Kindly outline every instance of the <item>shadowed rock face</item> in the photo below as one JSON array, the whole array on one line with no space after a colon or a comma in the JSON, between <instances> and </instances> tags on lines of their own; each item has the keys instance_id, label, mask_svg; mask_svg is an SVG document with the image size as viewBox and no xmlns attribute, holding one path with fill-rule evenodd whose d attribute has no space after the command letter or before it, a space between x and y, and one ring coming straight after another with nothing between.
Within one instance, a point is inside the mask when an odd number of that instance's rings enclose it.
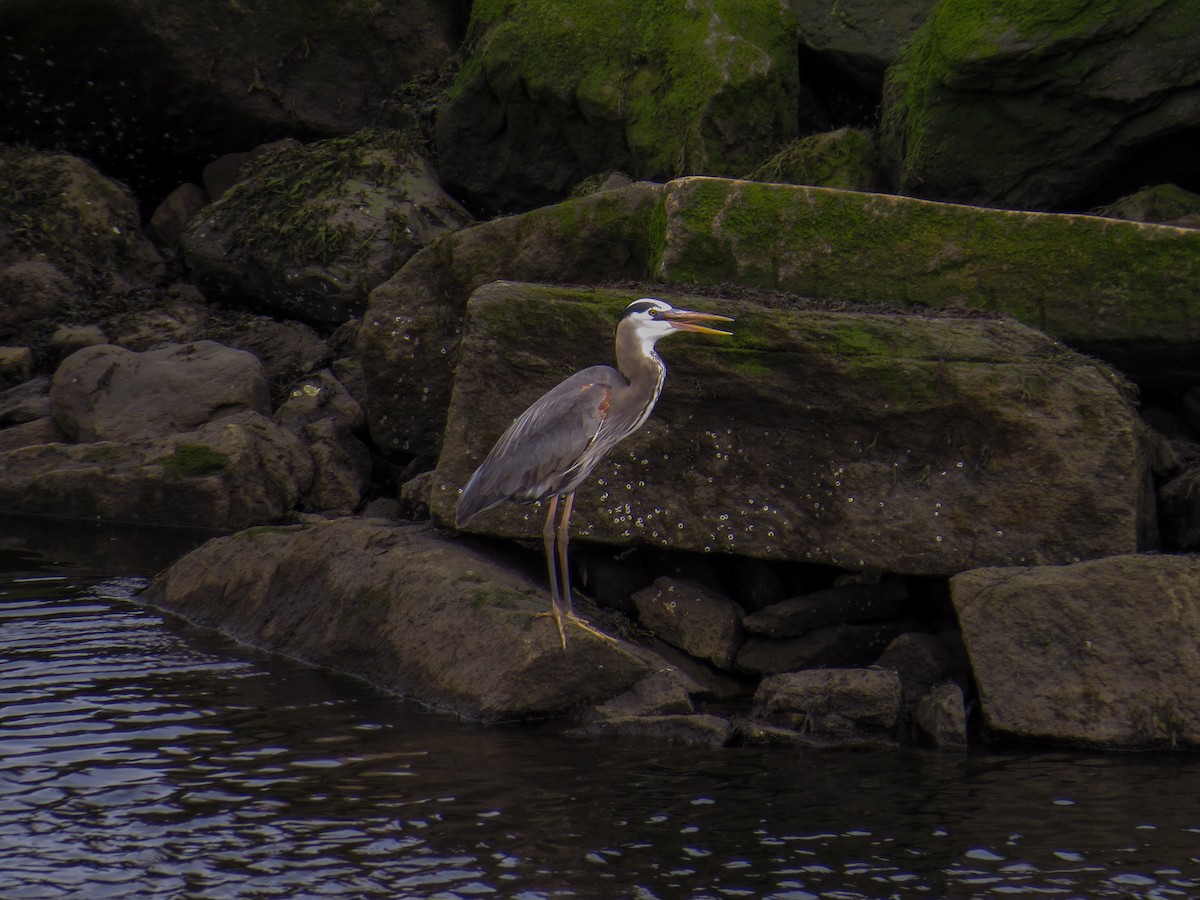
<instances>
[{"instance_id":1,"label":"shadowed rock face","mask_svg":"<svg viewBox=\"0 0 1200 900\"><path fill-rule=\"evenodd\" d=\"M485 554L421 526L398 528L376 521L347 519L312 525L256 529L210 542L170 567L147 589L146 598L195 622L217 628L242 641L357 675L382 687L434 707L485 720L543 716L562 713L582 703L604 701L624 692L652 670L628 647L573 629L565 652L551 619L533 617L547 609L546 590Z\"/></svg>"},{"instance_id":2,"label":"shadowed rock face","mask_svg":"<svg viewBox=\"0 0 1200 900\"><path fill-rule=\"evenodd\" d=\"M885 92L882 130L887 154L893 161L894 184L904 193L977 204L1055 209L1085 198L1124 167L1145 169L1147 151L1159 140L1176 140L1200 127L1200 80L1195 62L1200 51L1196 6L1186 0L1102 6L1091 4L979 4L965 0L938 3L918 36L903 50ZM1198 172L1194 153L1174 166L1174 177L1193 182Z\"/></svg>"},{"instance_id":3,"label":"shadowed rock face","mask_svg":"<svg viewBox=\"0 0 1200 900\"><path fill-rule=\"evenodd\" d=\"M1115 746L1200 746L1200 558L1193 556L1120 556L1067 566L1018 569L989 568L961 574L951 580L952 596L979 689L984 718L994 731L1023 738Z\"/></svg>"},{"instance_id":4,"label":"shadowed rock face","mask_svg":"<svg viewBox=\"0 0 1200 900\"><path fill-rule=\"evenodd\" d=\"M562 198L572 185L597 172L617 169L638 178L666 179L685 171L738 177L762 159L761 146L774 146L796 136L800 91L793 23L783 5L724 0L709 4L614 2L584 5L556 0L538 4L508 4L485 1L474 3L467 42L473 51L438 114L437 143L442 174L450 188L483 210L513 212Z\"/></svg>"},{"instance_id":5,"label":"shadowed rock face","mask_svg":"<svg viewBox=\"0 0 1200 900\"><path fill-rule=\"evenodd\" d=\"M640 543L916 574L947 574L986 564L1058 563L1138 549L1140 517L1149 501L1136 417L1113 373L1013 321L770 309L752 302L663 295L671 303L735 316L734 337L672 336L657 347L670 370L660 403L644 429L616 449L580 491L574 522L576 537L618 545ZM477 291L470 304L444 446L432 488L431 515L451 524L458 491L510 421L539 395L576 369L612 360L612 326L630 297L624 292L499 283ZM472 520L470 530L508 537L537 537L544 514L537 508L506 503Z\"/></svg>"}]
</instances>

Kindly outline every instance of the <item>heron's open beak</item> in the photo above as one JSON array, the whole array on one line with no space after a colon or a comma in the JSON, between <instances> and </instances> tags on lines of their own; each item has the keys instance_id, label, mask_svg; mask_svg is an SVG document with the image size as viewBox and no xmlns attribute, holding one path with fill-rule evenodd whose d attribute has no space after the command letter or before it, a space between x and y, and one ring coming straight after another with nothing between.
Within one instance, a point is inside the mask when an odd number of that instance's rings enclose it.
<instances>
[{"instance_id":1,"label":"heron's open beak","mask_svg":"<svg viewBox=\"0 0 1200 900\"><path fill-rule=\"evenodd\" d=\"M725 316L687 310L673 309L659 314L659 318L666 320L676 329L716 335L730 335L731 332L696 324L697 321L709 321L732 322L732 318Z\"/></svg>"}]
</instances>

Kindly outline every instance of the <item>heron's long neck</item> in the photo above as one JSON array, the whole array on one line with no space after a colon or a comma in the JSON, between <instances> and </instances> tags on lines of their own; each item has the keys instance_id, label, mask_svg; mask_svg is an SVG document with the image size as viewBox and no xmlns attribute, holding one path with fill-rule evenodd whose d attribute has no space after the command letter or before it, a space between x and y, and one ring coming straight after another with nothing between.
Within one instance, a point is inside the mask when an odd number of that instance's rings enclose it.
<instances>
[{"instance_id":1,"label":"heron's long neck","mask_svg":"<svg viewBox=\"0 0 1200 900\"><path fill-rule=\"evenodd\" d=\"M616 338L617 368L630 386L621 401L630 416L637 418L639 427L649 415L661 392L666 374L665 364L655 351L653 342L639 338L632 328L618 328Z\"/></svg>"}]
</instances>

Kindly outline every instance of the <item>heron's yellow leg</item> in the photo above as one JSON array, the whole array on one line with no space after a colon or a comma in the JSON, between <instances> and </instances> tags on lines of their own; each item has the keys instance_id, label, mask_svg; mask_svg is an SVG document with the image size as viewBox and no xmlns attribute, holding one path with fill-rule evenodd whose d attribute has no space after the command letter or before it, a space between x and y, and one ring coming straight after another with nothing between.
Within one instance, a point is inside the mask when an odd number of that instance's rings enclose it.
<instances>
[{"instance_id":1,"label":"heron's yellow leg","mask_svg":"<svg viewBox=\"0 0 1200 900\"><path fill-rule=\"evenodd\" d=\"M573 605L570 584L570 574L568 558L568 551L570 524L575 494L572 492L564 496L563 511L557 529L557 546L559 573L561 581L561 596L563 605L563 609L567 617L574 618Z\"/></svg>"},{"instance_id":2,"label":"heron's yellow leg","mask_svg":"<svg viewBox=\"0 0 1200 900\"><path fill-rule=\"evenodd\" d=\"M566 645L566 636L559 592L559 581L555 563L555 537L556 515L560 495L555 495L549 499L546 522L543 531L544 546L547 563L551 597L551 613L540 613L538 617L549 615L553 617L559 633L562 646L565 651Z\"/></svg>"}]
</instances>

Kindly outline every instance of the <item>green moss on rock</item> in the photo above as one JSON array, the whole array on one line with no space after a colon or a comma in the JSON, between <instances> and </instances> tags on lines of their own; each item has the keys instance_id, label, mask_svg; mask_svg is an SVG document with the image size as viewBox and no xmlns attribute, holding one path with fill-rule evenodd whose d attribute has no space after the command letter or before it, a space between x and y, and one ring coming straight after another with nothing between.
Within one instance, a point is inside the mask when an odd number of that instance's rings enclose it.
<instances>
[{"instance_id":1,"label":"green moss on rock","mask_svg":"<svg viewBox=\"0 0 1200 900\"><path fill-rule=\"evenodd\" d=\"M1160 341L1171 346L1200 340L1200 232L1091 217L993 210L888 196L792 186L689 177L668 184L663 200L667 229L655 274L668 282L717 284L730 281L752 287L858 303L974 310L1007 314L1081 347L1116 342Z\"/></svg>"},{"instance_id":2,"label":"green moss on rock","mask_svg":"<svg viewBox=\"0 0 1200 900\"><path fill-rule=\"evenodd\" d=\"M719 0L702 7L676 0L666 3L619 2L583 4L552 0L480 0L473 5L467 45L472 51L451 93L451 102L464 95L466 86L482 76L502 102L535 102L540 116L571 120L581 115L592 129L609 133L613 147L626 146L635 175L662 178L688 171L744 171L751 159L750 134L778 140L795 133L793 105L798 89L793 30L786 10L778 5L736 0ZM737 141L728 137L740 130Z\"/></svg>"},{"instance_id":3,"label":"green moss on rock","mask_svg":"<svg viewBox=\"0 0 1200 900\"><path fill-rule=\"evenodd\" d=\"M226 469L228 465L227 455L204 444L182 442L176 445L172 454L157 461L171 474L179 478L201 477L218 473Z\"/></svg>"}]
</instances>

